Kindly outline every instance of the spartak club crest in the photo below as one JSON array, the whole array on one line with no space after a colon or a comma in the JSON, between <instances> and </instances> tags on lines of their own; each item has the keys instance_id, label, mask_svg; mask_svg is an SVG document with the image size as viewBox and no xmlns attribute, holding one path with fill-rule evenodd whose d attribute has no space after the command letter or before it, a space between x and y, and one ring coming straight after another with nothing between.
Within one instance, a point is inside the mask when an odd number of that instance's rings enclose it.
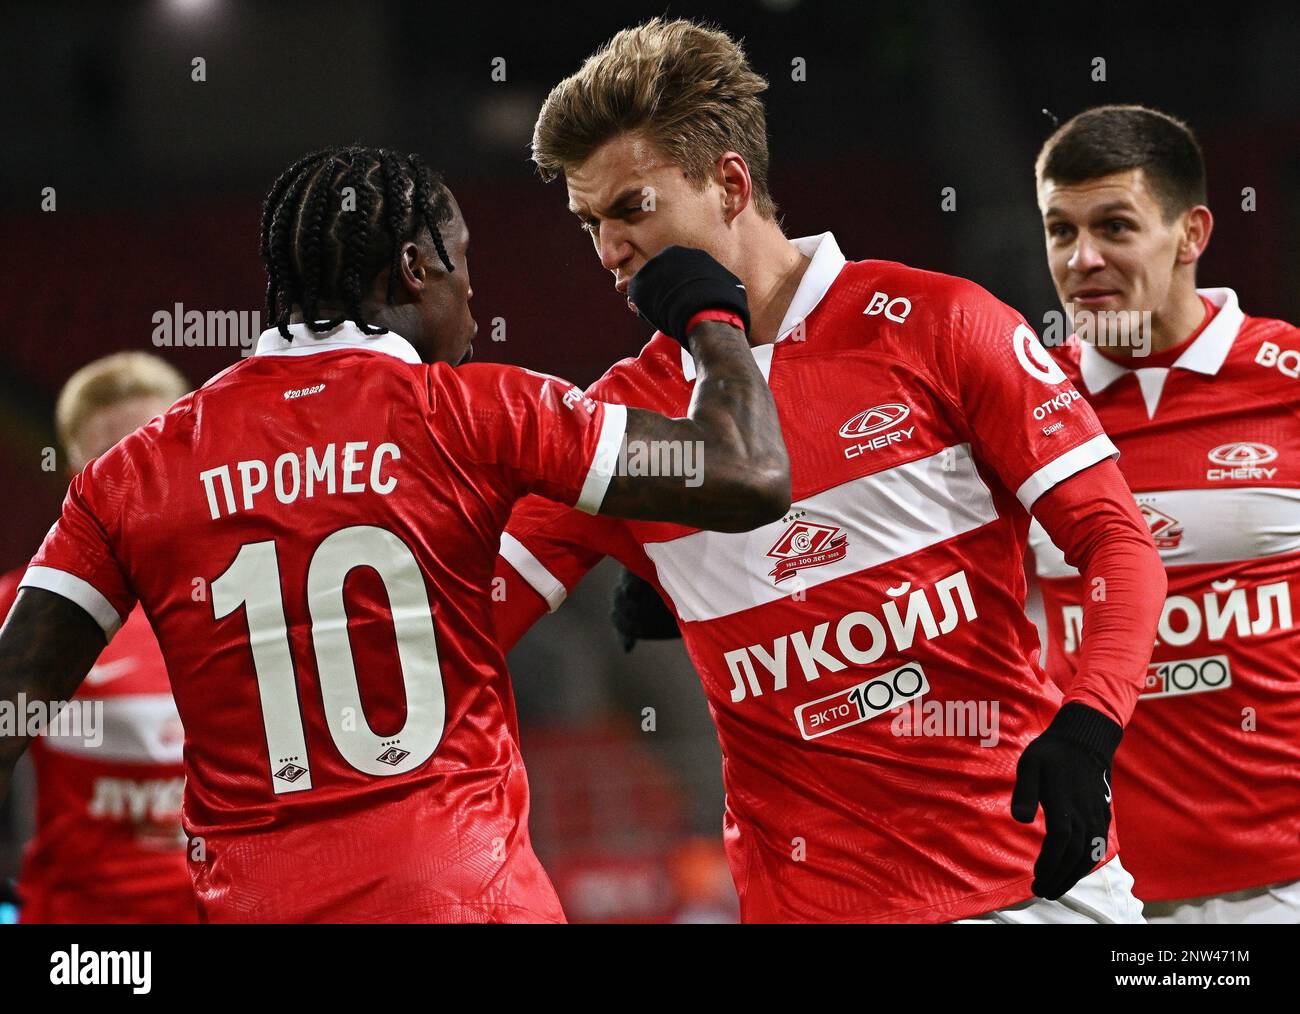
<instances>
[{"instance_id":1,"label":"spartak club crest","mask_svg":"<svg viewBox=\"0 0 1300 1014\"><path fill-rule=\"evenodd\" d=\"M1172 549L1178 546L1184 533L1182 523L1148 503L1139 503L1139 509L1148 525L1156 546L1161 549Z\"/></svg>"},{"instance_id":2,"label":"spartak club crest","mask_svg":"<svg viewBox=\"0 0 1300 1014\"><path fill-rule=\"evenodd\" d=\"M790 517L794 520L766 555L778 561L776 566L769 574L778 584L802 569L825 565L842 559L847 551L847 535L837 527L801 520L805 512L799 512Z\"/></svg>"}]
</instances>

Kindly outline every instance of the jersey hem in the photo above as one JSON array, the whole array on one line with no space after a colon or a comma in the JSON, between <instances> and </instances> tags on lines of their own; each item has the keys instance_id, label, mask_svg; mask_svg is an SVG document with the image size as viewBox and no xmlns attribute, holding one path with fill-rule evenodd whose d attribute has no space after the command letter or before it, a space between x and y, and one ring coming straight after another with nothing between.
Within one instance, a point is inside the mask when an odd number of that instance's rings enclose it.
<instances>
[{"instance_id":1,"label":"jersey hem","mask_svg":"<svg viewBox=\"0 0 1300 1014\"><path fill-rule=\"evenodd\" d=\"M1248 873L1243 872L1236 876L1191 885L1184 882L1174 882L1171 886L1159 887L1144 891L1142 882L1135 876L1134 894L1143 902L1190 902L1202 900L1237 891L1259 889L1278 883L1300 880L1300 858L1292 858L1287 863L1262 868L1254 867Z\"/></svg>"},{"instance_id":2,"label":"jersey hem","mask_svg":"<svg viewBox=\"0 0 1300 1014\"><path fill-rule=\"evenodd\" d=\"M1028 875L1020 880L953 901L924 907L895 910L877 914L849 915L838 917L819 916L809 919L776 918L772 919L746 919L742 914L742 923L756 923L813 922L831 924L874 924L943 923L985 915L1038 898L1032 891L1033 875ZM1092 867L1088 875L1105 866L1119 855L1118 850L1110 849L1103 860Z\"/></svg>"}]
</instances>

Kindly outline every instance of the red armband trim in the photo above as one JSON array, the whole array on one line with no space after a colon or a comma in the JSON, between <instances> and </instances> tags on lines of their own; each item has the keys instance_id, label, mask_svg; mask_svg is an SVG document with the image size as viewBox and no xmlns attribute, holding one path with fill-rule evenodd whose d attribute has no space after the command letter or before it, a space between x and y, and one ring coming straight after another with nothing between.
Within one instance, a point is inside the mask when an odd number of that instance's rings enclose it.
<instances>
[{"instance_id":1,"label":"red armband trim","mask_svg":"<svg viewBox=\"0 0 1300 1014\"><path fill-rule=\"evenodd\" d=\"M717 321L729 324L744 332L745 326L743 319L732 311L719 309L710 309L698 312L688 320L685 331L688 334L696 324L705 321Z\"/></svg>"}]
</instances>

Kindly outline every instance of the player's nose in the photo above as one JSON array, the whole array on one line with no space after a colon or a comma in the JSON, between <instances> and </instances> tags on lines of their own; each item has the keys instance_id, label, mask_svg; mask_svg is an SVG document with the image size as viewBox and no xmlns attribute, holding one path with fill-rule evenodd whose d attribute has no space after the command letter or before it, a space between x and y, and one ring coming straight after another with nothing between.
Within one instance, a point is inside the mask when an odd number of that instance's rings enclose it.
<instances>
[{"instance_id":1,"label":"player's nose","mask_svg":"<svg viewBox=\"0 0 1300 1014\"><path fill-rule=\"evenodd\" d=\"M601 227L599 241L599 253L601 264L605 269L613 272L628 259L631 249L625 233L618 227L619 223L613 222L604 222Z\"/></svg>"},{"instance_id":2,"label":"player's nose","mask_svg":"<svg viewBox=\"0 0 1300 1014\"><path fill-rule=\"evenodd\" d=\"M1085 273L1104 266L1105 262L1097 245L1086 234L1079 237L1067 266L1073 271L1080 273Z\"/></svg>"}]
</instances>

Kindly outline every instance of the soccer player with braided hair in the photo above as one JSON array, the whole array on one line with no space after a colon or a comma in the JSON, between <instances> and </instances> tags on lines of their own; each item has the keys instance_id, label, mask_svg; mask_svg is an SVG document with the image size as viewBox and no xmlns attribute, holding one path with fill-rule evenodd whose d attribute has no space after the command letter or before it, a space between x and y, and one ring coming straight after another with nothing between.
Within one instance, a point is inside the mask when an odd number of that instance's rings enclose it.
<instances>
[{"instance_id":1,"label":"soccer player with braided hair","mask_svg":"<svg viewBox=\"0 0 1300 1014\"><path fill-rule=\"evenodd\" d=\"M71 484L61 517L27 570L0 641L0 702L66 700L138 601L155 627L186 733L184 820L200 917L209 921L561 921L564 913L529 843L527 788L505 658L493 639L490 600L498 541L516 500L533 493L581 510L740 532L780 517L789 504L789 465L772 399L747 348L748 306L738 280L703 252L674 246L644 266L632 295L643 315L690 350L701 377L690 411L677 418L597 402L559 379L501 365L466 364L476 327L469 308L468 230L451 193L417 157L355 145L316 152L280 175L261 215L269 322L251 357L224 371L91 463ZM703 483L687 487L684 477L618 475L626 446L661 440L697 443L704 457ZM0 736L0 795L29 736Z\"/></svg>"},{"instance_id":2,"label":"soccer player with braided hair","mask_svg":"<svg viewBox=\"0 0 1300 1014\"><path fill-rule=\"evenodd\" d=\"M427 229L441 264L450 272L455 271L440 231L453 215L453 198L438 176L427 169L417 154L402 159L389 150L350 148L312 153L287 168L274 183L263 208L261 250L268 272L266 314L285 338L292 306L299 305L313 332L328 330L348 318L358 322L363 333L380 333L383 329L362 321L362 275L371 276L388 262L386 301L393 304L395 287L400 276L400 246L390 238L420 227ZM323 286L332 286L344 299L346 316L317 321ZM351 193L355 214L347 214L342 201L329 204L330 192L342 192L346 186ZM331 263L322 264L322 236L328 229L337 233L327 255Z\"/></svg>"}]
</instances>

